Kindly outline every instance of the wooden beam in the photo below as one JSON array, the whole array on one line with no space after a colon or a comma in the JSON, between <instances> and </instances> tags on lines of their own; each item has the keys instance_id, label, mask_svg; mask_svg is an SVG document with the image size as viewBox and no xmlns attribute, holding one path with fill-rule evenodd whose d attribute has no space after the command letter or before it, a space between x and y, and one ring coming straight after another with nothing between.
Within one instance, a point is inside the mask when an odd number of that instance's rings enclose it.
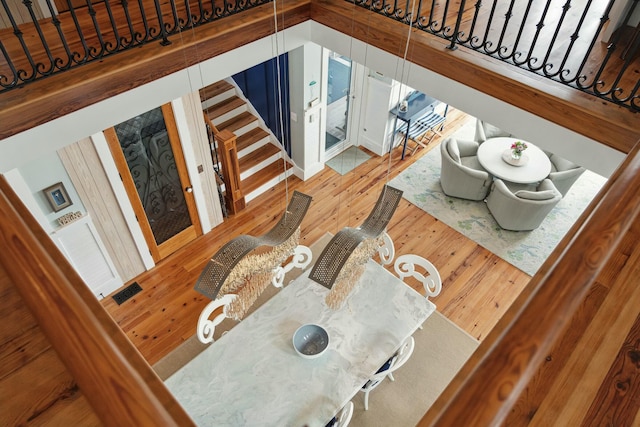
<instances>
[{"instance_id":1,"label":"wooden beam","mask_svg":"<svg viewBox=\"0 0 640 427\"><path fill-rule=\"evenodd\" d=\"M104 424L113 426L132 425L193 426L193 422L117 325L91 293L87 286L13 192L3 176L0 183L0 245L4 250L0 261L15 284L18 291L38 322L43 332L71 373L96 413Z\"/></svg>"},{"instance_id":2,"label":"wooden beam","mask_svg":"<svg viewBox=\"0 0 640 427\"><path fill-rule=\"evenodd\" d=\"M636 144L631 153L554 251L498 324L487 337L421 421L419 426L486 425L502 425L528 384L532 381L554 345L562 336L574 315L587 297L597 277L629 229L640 220L640 193L636 190L640 184L640 144Z\"/></svg>"},{"instance_id":3,"label":"wooden beam","mask_svg":"<svg viewBox=\"0 0 640 427\"><path fill-rule=\"evenodd\" d=\"M252 42L274 34L273 5L269 3L246 12L227 17L184 33L179 37L172 37L172 45L164 46L157 43L150 43L138 48L125 51L100 61L96 61L32 83L24 87L0 94L0 140L119 94ZM309 1L288 0L278 3L282 17L280 30L296 25L309 19Z\"/></svg>"}]
</instances>

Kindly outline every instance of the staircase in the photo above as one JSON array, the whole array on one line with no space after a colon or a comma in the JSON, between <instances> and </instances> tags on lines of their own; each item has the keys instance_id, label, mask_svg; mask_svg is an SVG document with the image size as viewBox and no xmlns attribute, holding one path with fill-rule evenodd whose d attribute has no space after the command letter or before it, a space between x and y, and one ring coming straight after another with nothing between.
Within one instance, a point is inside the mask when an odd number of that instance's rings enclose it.
<instances>
[{"instance_id":1,"label":"staircase","mask_svg":"<svg viewBox=\"0 0 640 427\"><path fill-rule=\"evenodd\" d=\"M288 161L286 175L283 159L283 152L262 120L253 112L251 107L237 88L226 80L222 80L200 90L200 96L203 110L219 132L226 129L235 134L237 138L236 142L240 171L241 189L247 203L283 180L292 173L292 166Z\"/></svg>"}]
</instances>

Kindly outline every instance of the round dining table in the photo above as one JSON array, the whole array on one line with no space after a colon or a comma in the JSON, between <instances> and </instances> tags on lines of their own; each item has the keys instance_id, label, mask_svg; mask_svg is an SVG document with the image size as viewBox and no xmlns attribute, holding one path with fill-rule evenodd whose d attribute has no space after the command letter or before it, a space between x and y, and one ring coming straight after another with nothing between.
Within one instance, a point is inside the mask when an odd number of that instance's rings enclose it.
<instances>
[{"instance_id":1,"label":"round dining table","mask_svg":"<svg viewBox=\"0 0 640 427\"><path fill-rule=\"evenodd\" d=\"M478 160L484 169L492 175L496 177L510 182L522 184L531 184L539 182L546 178L551 171L551 163L548 156L540 149L527 141L526 143L528 147L524 152L518 164L511 164L510 154L512 142L523 141L516 138L508 137L495 137L487 140L479 145L477 154Z\"/></svg>"}]
</instances>

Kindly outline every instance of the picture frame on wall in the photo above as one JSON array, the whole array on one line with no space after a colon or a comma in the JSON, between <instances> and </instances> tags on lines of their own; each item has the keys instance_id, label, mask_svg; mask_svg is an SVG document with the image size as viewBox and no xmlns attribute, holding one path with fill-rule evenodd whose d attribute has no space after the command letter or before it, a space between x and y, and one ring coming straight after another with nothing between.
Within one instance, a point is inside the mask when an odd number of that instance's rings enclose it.
<instances>
[{"instance_id":1,"label":"picture frame on wall","mask_svg":"<svg viewBox=\"0 0 640 427\"><path fill-rule=\"evenodd\" d=\"M64 186L63 182L59 182L46 188L43 191L54 212L57 212L63 209L72 205L72 203Z\"/></svg>"}]
</instances>

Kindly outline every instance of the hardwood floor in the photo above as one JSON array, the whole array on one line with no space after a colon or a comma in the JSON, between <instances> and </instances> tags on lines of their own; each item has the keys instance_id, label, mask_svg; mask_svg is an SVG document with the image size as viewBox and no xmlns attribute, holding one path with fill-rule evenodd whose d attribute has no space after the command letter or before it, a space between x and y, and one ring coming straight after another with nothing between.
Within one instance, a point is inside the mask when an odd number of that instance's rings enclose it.
<instances>
[{"instance_id":1,"label":"hardwood floor","mask_svg":"<svg viewBox=\"0 0 640 427\"><path fill-rule=\"evenodd\" d=\"M308 246L327 232L335 233L344 226L361 224L376 201L382 186L425 154L429 150L422 149L400 161L401 150L396 148L390 156L372 158L347 175L341 176L328 167L306 182L291 178L248 204L246 209L161 262L155 268L135 278L144 290L119 307L109 296L102 301L103 305L151 365L195 333L197 317L208 300L192 289L208 258L229 240L240 234L260 235L268 231L280 217L286 205L286 194L298 190L313 197L313 202L301 226L301 242ZM443 280L443 292L433 300L441 312L476 338L482 340L529 281L529 276L403 199L387 229L395 243L397 253L417 253L429 259L439 270ZM456 131L468 116L456 110L450 110L443 137ZM437 146L434 141L429 148Z\"/></svg>"}]
</instances>

